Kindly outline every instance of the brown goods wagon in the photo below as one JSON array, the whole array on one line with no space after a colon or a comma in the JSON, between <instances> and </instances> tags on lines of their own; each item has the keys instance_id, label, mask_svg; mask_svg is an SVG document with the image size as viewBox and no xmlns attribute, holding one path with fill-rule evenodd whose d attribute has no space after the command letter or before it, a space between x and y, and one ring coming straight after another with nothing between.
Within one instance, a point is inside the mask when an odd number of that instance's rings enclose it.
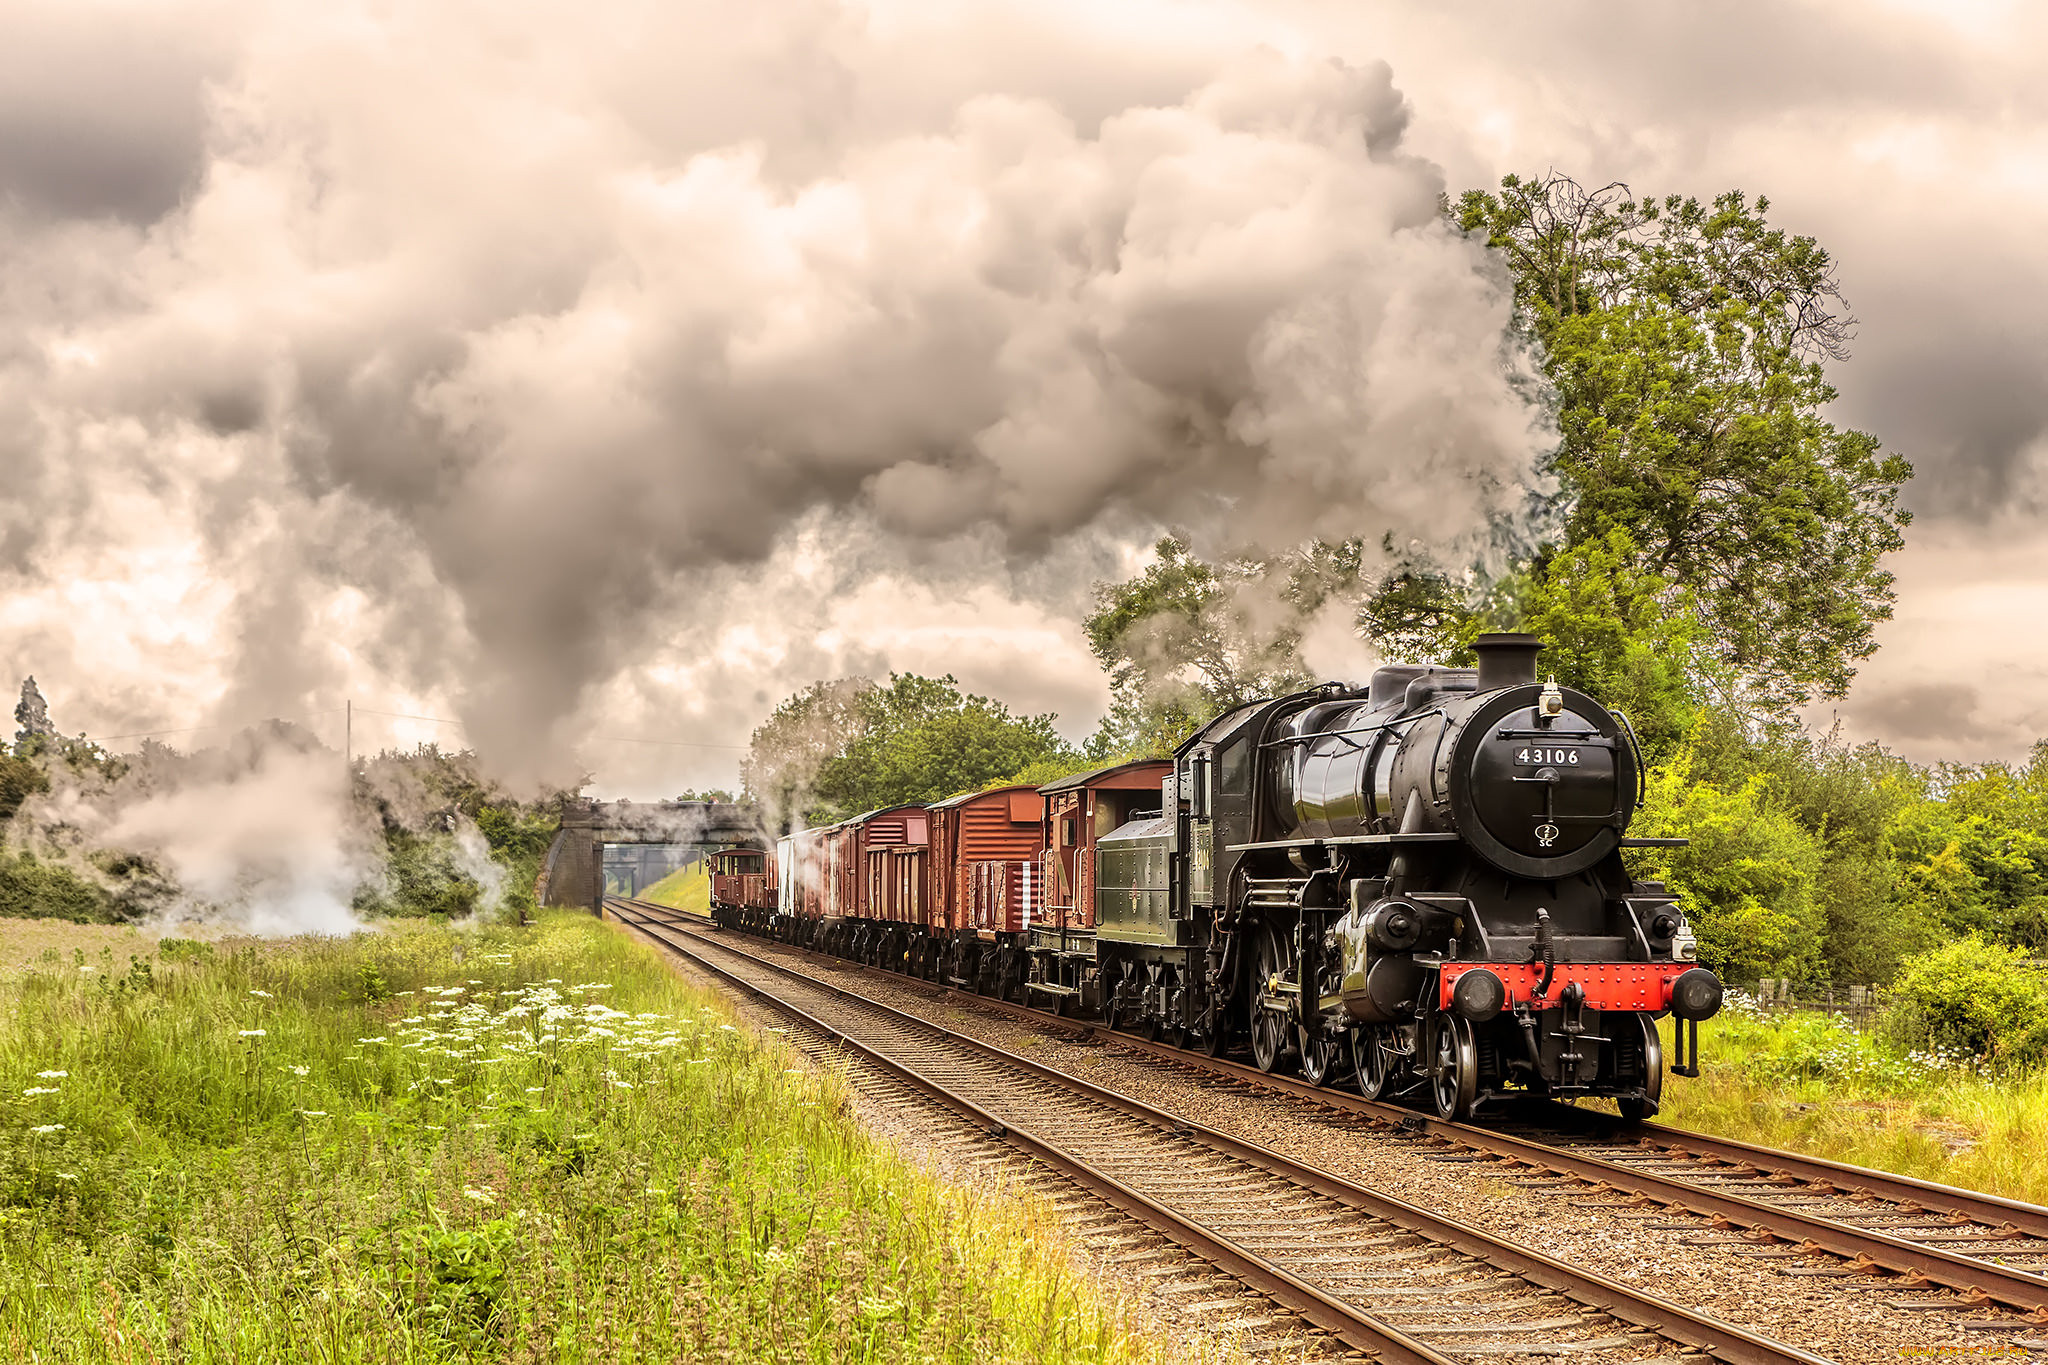
<instances>
[{"instance_id":1,"label":"brown goods wagon","mask_svg":"<svg viewBox=\"0 0 2048 1365\"><path fill-rule=\"evenodd\" d=\"M774 909L774 901L765 853L762 849L736 848L722 850L710 855L710 898L716 904L756 909Z\"/></svg>"},{"instance_id":2,"label":"brown goods wagon","mask_svg":"<svg viewBox=\"0 0 2048 1365\"><path fill-rule=\"evenodd\" d=\"M819 831L823 874L822 917L827 920L855 919L863 917L859 848L859 821L849 821Z\"/></svg>"},{"instance_id":3,"label":"brown goods wagon","mask_svg":"<svg viewBox=\"0 0 2048 1365\"><path fill-rule=\"evenodd\" d=\"M1095 857L1097 841L1141 811L1158 811L1162 804L1162 781L1173 772L1169 761L1142 760L1063 778L1039 789L1045 801L1044 852L1045 914L1050 928L1092 930L1095 926Z\"/></svg>"},{"instance_id":4,"label":"brown goods wagon","mask_svg":"<svg viewBox=\"0 0 2048 1365\"><path fill-rule=\"evenodd\" d=\"M1043 915L1043 852L1045 800L1034 787L1010 786L955 797L932 807L931 895L927 923L932 932L949 937L968 930L983 939L1026 932L1033 917Z\"/></svg>"},{"instance_id":5,"label":"brown goods wagon","mask_svg":"<svg viewBox=\"0 0 2048 1365\"><path fill-rule=\"evenodd\" d=\"M888 923L921 926L924 922L924 868L929 842L929 812L921 805L905 805L872 813L860 820L864 902L866 917Z\"/></svg>"}]
</instances>

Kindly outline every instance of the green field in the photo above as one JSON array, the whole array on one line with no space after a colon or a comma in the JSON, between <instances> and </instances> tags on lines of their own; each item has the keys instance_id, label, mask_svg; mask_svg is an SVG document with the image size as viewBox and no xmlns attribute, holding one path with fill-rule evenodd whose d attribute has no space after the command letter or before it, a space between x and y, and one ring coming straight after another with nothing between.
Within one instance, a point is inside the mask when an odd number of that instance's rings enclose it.
<instances>
[{"instance_id":1,"label":"green field","mask_svg":"<svg viewBox=\"0 0 2048 1365\"><path fill-rule=\"evenodd\" d=\"M1998 1074L1980 1071L1958 1058L1903 1048L1821 1013L1763 1014L1731 992L1728 1009L1701 1029L1702 1077L1666 1079L1661 1122L2048 1205L2048 1074L2034 1068ZM1670 1021L1665 1022L1666 1056L1671 1056Z\"/></svg>"},{"instance_id":2,"label":"green field","mask_svg":"<svg viewBox=\"0 0 2048 1365\"><path fill-rule=\"evenodd\" d=\"M710 901L710 880L705 865L701 862L681 869L644 888L639 897L679 909L701 912L708 912Z\"/></svg>"},{"instance_id":3,"label":"green field","mask_svg":"<svg viewBox=\"0 0 2048 1365\"><path fill-rule=\"evenodd\" d=\"M1157 1361L1170 1354L1072 1272L1057 1224L1039 1203L948 1188L912 1169L853 1123L842 1086L736 1026L716 998L684 987L652 953L587 915L564 912L528 928L403 928L341 940L164 944L148 959L47 948L33 968L0 986L0 1331L9 1358L55 1361Z\"/></svg>"}]
</instances>

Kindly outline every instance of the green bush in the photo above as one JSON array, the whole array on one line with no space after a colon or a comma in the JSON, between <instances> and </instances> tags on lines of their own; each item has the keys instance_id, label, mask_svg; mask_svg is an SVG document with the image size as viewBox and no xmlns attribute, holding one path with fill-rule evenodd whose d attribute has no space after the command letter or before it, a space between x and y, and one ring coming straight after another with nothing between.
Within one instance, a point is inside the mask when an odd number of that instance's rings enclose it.
<instances>
[{"instance_id":1,"label":"green bush","mask_svg":"<svg viewBox=\"0 0 2048 1365\"><path fill-rule=\"evenodd\" d=\"M1689 839L1684 848L1647 850L1636 857L1637 874L1664 881L1676 893L1699 938L1700 959L1729 979L1750 980L1773 975L1813 980L1821 971L1825 911L1815 892L1824 866L1821 843L1772 795L1762 776L1754 776L1735 791L1688 779L1683 763L1651 771L1645 807L1631 833Z\"/></svg>"},{"instance_id":2,"label":"green bush","mask_svg":"<svg viewBox=\"0 0 2048 1365\"><path fill-rule=\"evenodd\" d=\"M39 860L34 854L25 851L13 856L0 854L0 917L58 919L81 923L112 923L121 918L113 899L104 890L80 878L67 867Z\"/></svg>"},{"instance_id":3,"label":"green bush","mask_svg":"<svg viewBox=\"0 0 2048 1365\"><path fill-rule=\"evenodd\" d=\"M1972 937L1950 943L1907 960L1894 987L1889 1027L1911 1044L1940 1048L1961 1048L2003 1067L2038 1061L2048 1050L2048 980L2017 951Z\"/></svg>"}]
</instances>

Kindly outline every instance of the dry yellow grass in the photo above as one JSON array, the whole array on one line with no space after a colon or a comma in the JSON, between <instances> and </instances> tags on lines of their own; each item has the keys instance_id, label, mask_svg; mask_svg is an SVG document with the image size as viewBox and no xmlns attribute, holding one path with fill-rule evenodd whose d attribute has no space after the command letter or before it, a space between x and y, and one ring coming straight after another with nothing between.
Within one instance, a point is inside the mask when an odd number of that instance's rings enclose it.
<instances>
[{"instance_id":1,"label":"dry yellow grass","mask_svg":"<svg viewBox=\"0 0 2048 1365\"><path fill-rule=\"evenodd\" d=\"M127 953L142 954L154 950L159 936L124 925L78 924L60 920L0 918L0 971L13 972L47 961L46 954L55 954L57 958L69 958L77 949L96 961L103 951L111 951L125 968Z\"/></svg>"}]
</instances>

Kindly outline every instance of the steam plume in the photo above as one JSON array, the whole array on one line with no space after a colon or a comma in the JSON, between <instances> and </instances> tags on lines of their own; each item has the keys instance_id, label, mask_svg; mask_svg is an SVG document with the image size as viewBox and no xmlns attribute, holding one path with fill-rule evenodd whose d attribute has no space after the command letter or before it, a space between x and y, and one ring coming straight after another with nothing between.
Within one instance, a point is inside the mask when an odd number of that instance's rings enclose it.
<instances>
[{"instance_id":1,"label":"steam plume","mask_svg":"<svg viewBox=\"0 0 2048 1365\"><path fill-rule=\"evenodd\" d=\"M1095 11L986 6L969 28L945 5L857 8L799 0L602 10L555 0L410 6L344 2L314 10L222 5L167 42L92 56L136 69L99 75L180 117L84 119L52 79L45 103L0 106L0 121L74 117L75 175L27 174L5 160L20 128L0 125L0 419L18 507L0 533L0 562L30 602L16 648L80 657L87 633L119 621L120 704L152 712L172 690L238 714L326 706L363 678L455 706L485 753L558 769L573 717L684 631L714 639L725 584L774 604L803 542L858 546L835 580L976 564L1003 591L1071 592L1122 545L1170 523L1223 543L1285 544L1321 534L1460 548L1527 498L1542 437L1504 341L1509 303L1476 248L1437 223L1438 173L1400 149L1407 111L1388 70L1258 50L1224 18L1150 24L1146 43ZM726 703L709 737L738 738L802 672ZM758 621L792 671L808 656L802 610ZM87 60L61 41L55 1L21 32L52 63ZM90 610L60 611L55 583L100 585Z\"/></svg>"}]
</instances>

